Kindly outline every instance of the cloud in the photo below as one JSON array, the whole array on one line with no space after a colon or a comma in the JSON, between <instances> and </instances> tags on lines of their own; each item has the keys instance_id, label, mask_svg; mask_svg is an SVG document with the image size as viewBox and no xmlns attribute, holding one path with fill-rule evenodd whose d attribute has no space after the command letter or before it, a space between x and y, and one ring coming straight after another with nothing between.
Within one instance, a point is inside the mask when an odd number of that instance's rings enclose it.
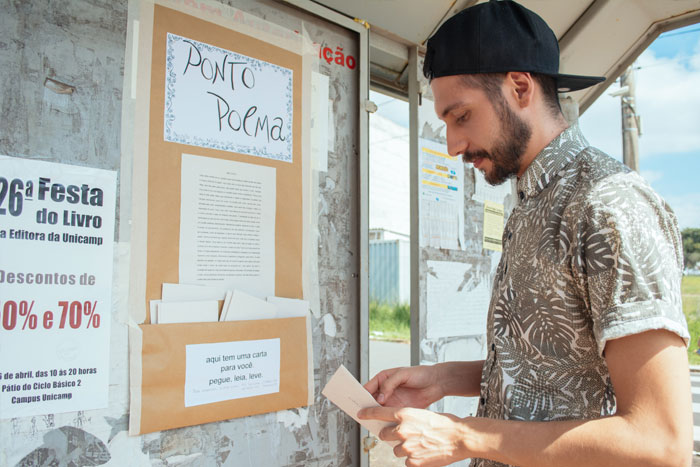
<instances>
[{"instance_id":1,"label":"cloud","mask_svg":"<svg viewBox=\"0 0 700 467\"><path fill-rule=\"evenodd\" d=\"M652 51L646 50L636 63L642 68L637 71L637 109L642 118L642 129L644 133L640 141L640 158L697 150L700 152L700 89L700 53L686 60L678 59L657 58Z\"/></svg>"},{"instance_id":2,"label":"cloud","mask_svg":"<svg viewBox=\"0 0 700 467\"><path fill-rule=\"evenodd\" d=\"M641 159L691 151L700 151L700 56L700 38L698 40L692 56L677 56L673 58L659 58L648 48L635 63L640 69L636 71L636 102L637 112L641 117L643 134L639 141ZM592 144L620 160L622 151L620 97L615 98L608 95L620 86L613 84L586 112L581 118L581 127Z\"/></svg>"},{"instance_id":3,"label":"cloud","mask_svg":"<svg viewBox=\"0 0 700 467\"><path fill-rule=\"evenodd\" d=\"M649 184L653 184L656 181L661 180L664 176L663 172L650 170L642 170L641 169L640 174Z\"/></svg>"},{"instance_id":4,"label":"cloud","mask_svg":"<svg viewBox=\"0 0 700 467\"><path fill-rule=\"evenodd\" d=\"M696 228L700 225L700 193L696 192L697 193L690 193L679 196L670 196L664 197L677 216L680 229L691 227Z\"/></svg>"}]
</instances>

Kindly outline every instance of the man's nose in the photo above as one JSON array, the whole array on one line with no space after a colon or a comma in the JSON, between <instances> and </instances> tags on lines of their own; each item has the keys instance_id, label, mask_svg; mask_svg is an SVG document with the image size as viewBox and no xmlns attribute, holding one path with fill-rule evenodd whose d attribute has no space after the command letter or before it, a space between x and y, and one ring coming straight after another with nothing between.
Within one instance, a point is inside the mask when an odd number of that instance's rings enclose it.
<instances>
[{"instance_id":1,"label":"man's nose","mask_svg":"<svg viewBox=\"0 0 700 467\"><path fill-rule=\"evenodd\" d=\"M468 150L468 143L465 137L457 131L451 130L448 128L446 132L447 150L449 155L453 157L458 157Z\"/></svg>"}]
</instances>

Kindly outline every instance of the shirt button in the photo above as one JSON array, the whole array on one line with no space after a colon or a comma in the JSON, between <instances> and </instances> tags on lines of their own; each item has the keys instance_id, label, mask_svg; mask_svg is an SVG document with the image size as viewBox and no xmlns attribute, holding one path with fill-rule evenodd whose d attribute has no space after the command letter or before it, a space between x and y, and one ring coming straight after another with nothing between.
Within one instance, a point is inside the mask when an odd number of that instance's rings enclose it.
<instances>
[{"instance_id":1,"label":"shirt button","mask_svg":"<svg viewBox=\"0 0 700 467\"><path fill-rule=\"evenodd\" d=\"M504 269L504 274L507 273L508 268L508 264L506 263L505 262Z\"/></svg>"},{"instance_id":2,"label":"shirt button","mask_svg":"<svg viewBox=\"0 0 700 467\"><path fill-rule=\"evenodd\" d=\"M495 349L495 345L493 342L491 345L491 350L494 351Z\"/></svg>"},{"instance_id":3,"label":"shirt button","mask_svg":"<svg viewBox=\"0 0 700 467\"><path fill-rule=\"evenodd\" d=\"M509 231L508 234L507 238L510 240L512 237L512 231Z\"/></svg>"},{"instance_id":4,"label":"shirt button","mask_svg":"<svg viewBox=\"0 0 700 467\"><path fill-rule=\"evenodd\" d=\"M482 396L480 399L481 406L482 405L486 404L485 403L485 400Z\"/></svg>"},{"instance_id":5,"label":"shirt button","mask_svg":"<svg viewBox=\"0 0 700 467\"><path fill-rule=\"evenodd\" d=\"M519 191L518 195L519 195L520 200L524 200L525 196L525 193L523 191Z\"/></svg>"}]
</instances>

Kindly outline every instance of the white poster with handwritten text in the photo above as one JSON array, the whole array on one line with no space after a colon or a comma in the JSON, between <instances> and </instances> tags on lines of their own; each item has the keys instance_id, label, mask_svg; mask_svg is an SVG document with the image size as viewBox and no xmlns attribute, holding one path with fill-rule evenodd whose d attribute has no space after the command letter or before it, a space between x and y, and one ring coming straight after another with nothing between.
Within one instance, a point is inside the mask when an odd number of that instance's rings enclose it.
<instances>
[{"instance_id":1,"label":"white poster with handwritten text","mask_svg":"<svg viewBox=\"0 0 700 467\"><path fill-rule=\"evenodd\" d=\"M164 137L167 141L234 152L292 163L293 81L293 70L204 43L168 33L167 41Z\"/></svg>"}]
</instances>

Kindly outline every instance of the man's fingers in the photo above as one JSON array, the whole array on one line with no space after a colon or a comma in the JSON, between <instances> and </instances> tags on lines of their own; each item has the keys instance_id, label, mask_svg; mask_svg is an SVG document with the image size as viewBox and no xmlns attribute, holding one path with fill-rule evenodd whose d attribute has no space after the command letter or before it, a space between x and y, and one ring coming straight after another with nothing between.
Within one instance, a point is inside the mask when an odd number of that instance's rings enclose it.
<instances>
[{"instance_id":1,"label":"man's fingers","mask_svg":"<svg viewBox=\"0 0 700 467\"><path fill-rule=\"evenodd\" d=\"M363 419L370 419L386 421L393 422L398 422L397 413L399 409L388 407L372 407L368 408L362 409L358 412L358 418Z\"/></svg>"},{"instance_id":2,"label":"man's fingers","mask_svg":"<svg viewBox=\"0 0 700 467\"><path fill-rule=\"evenodd\" d=\"M398 429L398 425L388 426L383 428L378 434L379 438L384 441L401 441L400 435Z\"/></svg>"},{"instance_id":3,"label":"man's fingers","mask_svg":"<svg viewBox=\"0 0 700 467\"><path fill-rule=\"evenodd\" d=\"M380 372L379 374L375 375L372 379L365 384L364 387L369 393L376 397L376 395L374 395L378 392L379 386L380 384L378 379L381 374Z\"/></svg>"},{"instance_id":4,"label":"man's fingers","mask_svg":"<svg viewBox=\"0 0 700 467\"><path fill-rule=\"evenodd\" d=\"M391 396L396 388L406 382L409 376L409 372L404 370L403 368L398 368L390 376L381 382L378 391L379 393L376 399L380 404L384 404Z\"/></svg>"},{"instance_id":5,"label":"man's fingers","mask_svg":"<svg viewBox=\"0 0 700 467\"><path fill-rule=\"evenodd\" d=\"M383 370L376 375L369 381L363 387L371 394L376 397L383 382L394 373L399 369L393 368L391 369Z\"/></svg>"},{"instance_id":6,"label":"man's fingers","mask_svg":"<svg viewBox=\"0 0 700 467\"><path fill-rule=\"evenodd\" d=\"M408 456L408 452L404 449L403 444L397 444L393 449L394 455L399 458Z\"/></svg>"}]
</instances>

